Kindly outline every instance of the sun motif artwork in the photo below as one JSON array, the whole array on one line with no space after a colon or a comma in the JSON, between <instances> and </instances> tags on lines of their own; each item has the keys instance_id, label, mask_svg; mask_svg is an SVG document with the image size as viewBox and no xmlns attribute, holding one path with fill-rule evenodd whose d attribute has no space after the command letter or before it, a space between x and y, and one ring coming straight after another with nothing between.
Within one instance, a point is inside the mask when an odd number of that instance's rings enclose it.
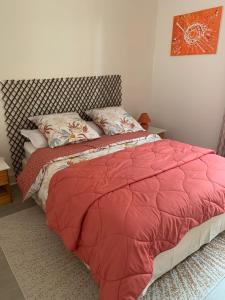
<instances>
[{"instance_id":1,"label":"sun motif artwork","mask_svg":"<svg viewBox=\"0 0 225 300\"><path fill-rule=\"evenodd\" d=\"M173 30L171 52L171 56L189 55L202 54L215 54L217 51L218 40L222 11L223 7L218 7L191 13L178 16L174 17Z\"/></svg>"}]
</instances>

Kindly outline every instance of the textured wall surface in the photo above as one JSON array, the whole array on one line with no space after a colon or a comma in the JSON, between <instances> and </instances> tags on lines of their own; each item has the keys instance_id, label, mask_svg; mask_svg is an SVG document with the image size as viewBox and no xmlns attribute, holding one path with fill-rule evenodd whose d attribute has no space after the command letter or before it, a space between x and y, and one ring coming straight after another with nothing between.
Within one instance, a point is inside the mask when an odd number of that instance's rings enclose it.
<instances>
[{"instance_id":1,"label":"textured wall surface","mask_svg":"<svg viewBox=\"0 0 225 300\"><path fill-rule=\"evenodd\" d=\"M170 56L173 16L222 5L224 5L225 1L205 0L191 0L187 1L173 0L167 1L163 0L159 0L155 53L153 76L153 95L151 103L151 114L153 121L156 125L164 127L168 129L170 137L190 143L215 149L217 145L225 104L225 26L224 11L223 13L219 40L218 51L216 55L201 55L174 57Z\"/></svg>"},{"instance_id":2,"label":"textured wall surface","mask_svg":"<svg viewBox=\"0 0 225 300\"><path fill-rule=\"evenodd\" d=\"M118 74L122 75L123 85L123 105L136 116L144 110L150 110L152 72L157 4L157 0L112 0L47 0L22 0L18 1L12 0L0 0L1 7L0 12L0 34L1 38L0 59L0 80L13 79L23 79L84 76L95 75ZM0 100L0 156L5 156L8 163L10 161L8 141L6 135L3 108Z\"/></svg>"}]
</instances>

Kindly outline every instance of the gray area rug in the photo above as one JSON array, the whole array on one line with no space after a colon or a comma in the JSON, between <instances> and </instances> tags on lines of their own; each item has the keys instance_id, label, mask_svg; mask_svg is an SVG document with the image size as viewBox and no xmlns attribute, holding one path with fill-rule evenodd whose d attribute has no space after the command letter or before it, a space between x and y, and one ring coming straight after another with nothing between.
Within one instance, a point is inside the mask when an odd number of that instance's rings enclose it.
<instances>
[{"instance_id":1,"label":"gray area rug","mask_svg":"<svg viewBox=\"0 0 225 300\"><path fill-rule=\"evenodd\" d=\"M0 219L0 244L15 277L26 299L52 299L59 300L63 299L68 300L72 299L81 300L93 300L98 299L98 288L85 266L74 256L64 249L63 244L55 234L50 231L46 225L44 214L37 206L33 207ZM225 232L201 249L158 280L149 288L148 293L142 300L201 300L208 294L213 287L225 277Z\"/></svg>"}]
</instances>

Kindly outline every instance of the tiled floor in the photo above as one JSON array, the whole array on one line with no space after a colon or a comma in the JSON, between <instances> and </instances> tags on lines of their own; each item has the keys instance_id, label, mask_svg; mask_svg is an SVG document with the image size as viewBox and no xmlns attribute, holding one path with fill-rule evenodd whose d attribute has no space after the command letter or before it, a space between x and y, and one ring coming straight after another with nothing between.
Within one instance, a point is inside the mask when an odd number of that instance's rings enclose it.
<instances>
[{"instance_id":1,"label":"tiled floor","mask_svg":"<svg viewBox=\"0 0 225 300\"><path fill-rule=\"evenodd\" d=\"M0 299L5 300L24 300L24 298L19 287L15 278L5 258L4 254L0 247Z\"/></svg>"},{"instance_id":2,"label":"tiled floor","mask_svg":"<svg viewBox=\"0 0 225 300\"><path fill-rule=\"evenodd\" d=\"M209 294L204 300L224 300L225 298L225 277Z\"/></svg>"},{"instance_id":3,"label":"tiled floor","mask_svg":"<svg viewBox=\"0 0 225 300\"><path fill-rule=\"evenodd\" d=\"M15 185L13 186L12 187L12 196L13 202L9 204L1 206L0 207L0 217L4 217L5 216L19 211L30 207L34 206L35 204L34 200L30 199L23 203L21 200L21 196L19 191L16 185Z\"/></svg>"},{"instance_id":4,"label":"tiled floor","mask_svg":"<svg viewBox=\"0 0 225 300\"><path fill-rule=\"evenodd\" d=\"M3 300L24 300L23 294L22 293L12 272L9 266L1 247L0 248L0 299ZM13 202L9 204L2 206L0 206L0 218L27 208L31 207L35 205L35 202L31 199L24 203L22 203L20 194L17 187L13 185L12 190L12 192Z\"/></svg>"},{"instance_id":5,"label":"tiled floor","mask_svg":"<svg viewBox=\"0 0 225 300\"><path fill-rule=\"evenodd\" d=\"M3 252L0 247L0 300L25 300L15 278L8 264ZM35 202L31 199L22 204L20 195L16 186L12 188L13 197L14 201L10 204L4 206L0 206L0 218L5 216L19 211L33 206L35 205ZM225 300L225 277L209 294L204 300Z\"/></svg>"}]
</instances>

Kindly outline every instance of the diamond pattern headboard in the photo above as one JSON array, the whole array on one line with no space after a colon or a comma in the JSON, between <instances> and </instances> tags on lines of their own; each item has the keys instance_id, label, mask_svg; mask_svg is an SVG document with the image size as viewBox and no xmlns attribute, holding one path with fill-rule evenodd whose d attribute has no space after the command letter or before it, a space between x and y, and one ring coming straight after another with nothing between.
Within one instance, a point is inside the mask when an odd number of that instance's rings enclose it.
<instances>
[{"instance_id":1,"label":"diamond pattern headboard","mask_svg":"<svg viewBox=\"0 0 225 300\"><path fill-rule=\"evenodd\" d=\"M25 139L20 133L20 129L31 129L35 126L28 120L28 116L56 113L75 111L79 113L82 118L87 119L85 111L92 108L99 108L109 106L120 106L122 101L121 84L121 77L118 75L110 76L87 77L71 78L45 79L23 80L7 80L1 83L2 96L4 104L7 127L7 134L9 138L10 148L13 167L16 175L22 170L22 160L24 157L24 150L23 146Z\"/></svg>"}]
</instances>

